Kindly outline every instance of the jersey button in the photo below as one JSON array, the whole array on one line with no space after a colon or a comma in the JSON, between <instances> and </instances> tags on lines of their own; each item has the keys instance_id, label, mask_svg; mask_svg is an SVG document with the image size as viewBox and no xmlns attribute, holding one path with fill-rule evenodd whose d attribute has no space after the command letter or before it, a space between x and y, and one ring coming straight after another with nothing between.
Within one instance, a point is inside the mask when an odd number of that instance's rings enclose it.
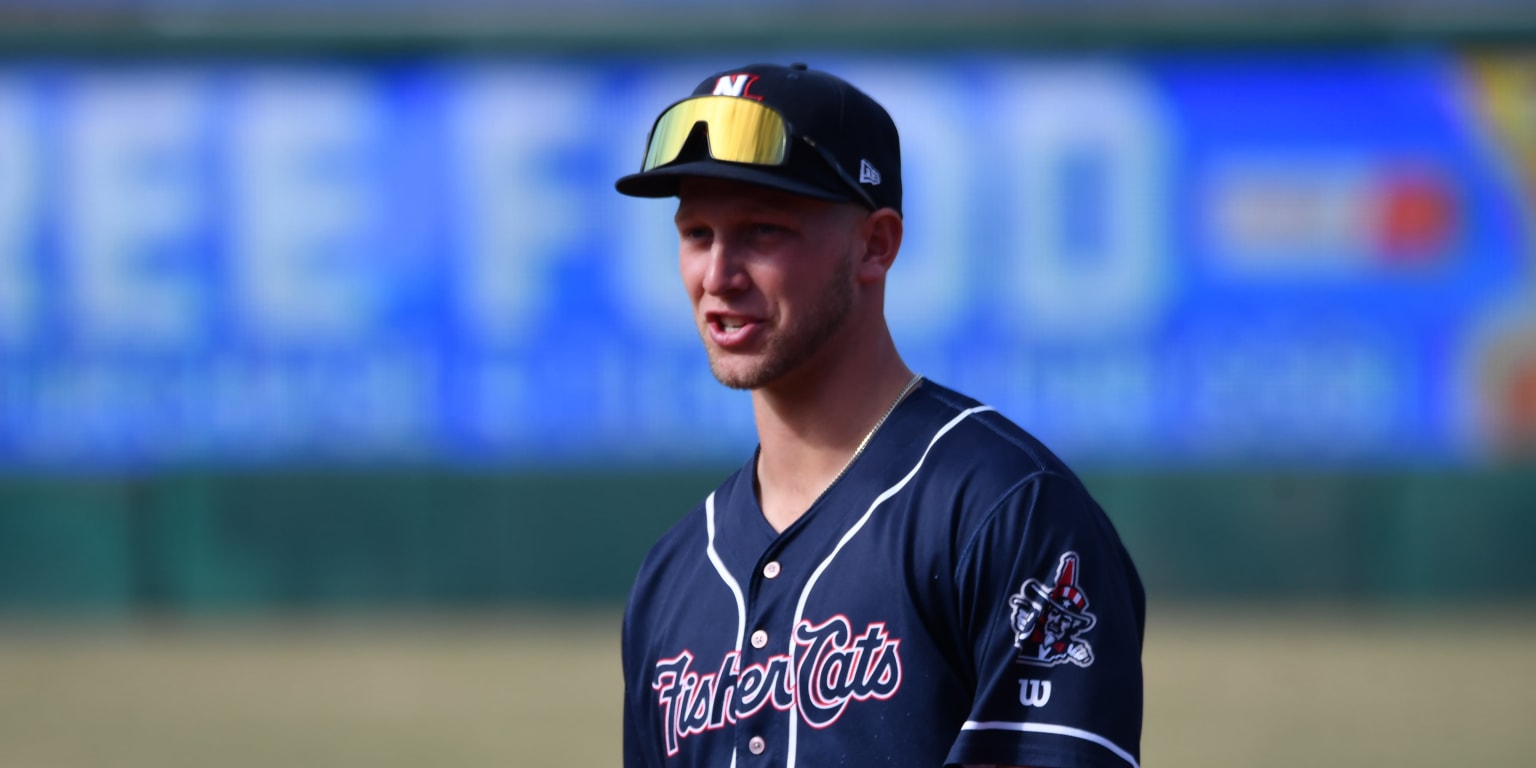
<instances>
[{"instance_id":1,"label":"jersey button","mask_svg":"<svg viewBox=\"0 0 1536 768\"><path fill-rule=\"evenodd\" d=\"M766 749L766 743L763 737L759 736L754 736L749 740L748 747L750 752L755 755L761 755Z\"/></svg>"},{"instance_id":2,"label":"jersey button","mask_svg":"<svg viewBox=\"0 0 1536 768\"><path fill-rule=\"evenodd\" d=\"M751 643L754 648L761 649L767 645L768 637L766 631L760 629L753 632L751 636Z\"/></svg>"},{"instance_id":3,"label":"jersey button","mask_svg":"<svg viewBox=\"0 0 1536 768\"><path fill-rule=\"evenodd\" d=\"M778 561L771 561L764 566L763 571L763 575L769 579L774 579L780 574L781 567Z\"/></svg>"}]
</instances>

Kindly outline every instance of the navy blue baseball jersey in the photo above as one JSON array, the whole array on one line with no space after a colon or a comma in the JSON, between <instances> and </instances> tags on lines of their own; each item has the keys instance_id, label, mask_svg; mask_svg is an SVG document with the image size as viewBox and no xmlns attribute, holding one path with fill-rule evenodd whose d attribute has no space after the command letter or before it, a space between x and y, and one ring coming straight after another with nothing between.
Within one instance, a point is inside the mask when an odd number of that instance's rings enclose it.
<instances>
[{"instance_id":1,"label":"navy blue baseball jersey","mask_svg":"<svg viewBox=\"0 0 1536 768\"><path fill-rule=\"evenodd\" d=\"M776 533L758 507L751 460L659 540L643 563L627 607L624 625L624 747L626 768L889 766L991 764L1062 768L1138 766L1142 706L1141 650L1146 599L1135 568L1107 517L1069 469L1034 438L991 408L927 381L900 404L840 478L791 527Z\"/></svg>"}]
</instances>

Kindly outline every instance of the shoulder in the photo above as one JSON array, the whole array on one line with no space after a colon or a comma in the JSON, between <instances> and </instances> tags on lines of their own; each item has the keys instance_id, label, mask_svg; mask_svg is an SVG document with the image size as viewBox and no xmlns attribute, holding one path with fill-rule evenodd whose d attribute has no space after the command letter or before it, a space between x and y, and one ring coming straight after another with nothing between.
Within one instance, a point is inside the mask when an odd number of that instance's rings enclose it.
<instances>
[{"instance_id":1,"label":"shoulder","mask_svg":"<svg viewBox=\"0 0 1536 768\"><path fill-rule=\"evenodd\" d=\"M926 423L929 435L922 459L922 472L927 482L965 492L977 502L998 501L1031 485L1060 486L1069 493L1087 495L1087 491L1067 464L1031 433L998 411L970 397L933 382L927 382L919 391L922 397L922 421Z\"/></svg>"},{"instance_id":2,"label":"shoulder","mask_svg":"<svg viewBox=\"0 0 1536 768\"><path fill-rule=\"evenodd\" d=\"M912 477L910 502L918 524L938 546L944 547L957 563L985 553L1059 544L1076 547L1079 541L1096 540L1117 549L1119 540L1107 515L1071 468L1035 436L993 408L939 384L924 384L913 421L924 425L911 436L910 451L921 456Z\"/></svg>"},{"instance_id":3,"label":"shoulder","mask_svg":"<svg viewBox=\"0 0 1536 768\"><path fill-rule=\"evenodd\" d=\"M709 543L710 527L727 516L740 517L742 513L731 505L743 503L742 484L746 482L747 498L750 499L750 475L743 475L752 464L751 460L734 472L688 512L665 530L650 547L642 561L632 589L632 595L667 587L667 583L692 578L694 570L707 561L706 548Z\"/></svg>"},{"instance_id":4,"label":"shoulder","mask_svg":"<svg viewBox=\"0 0 1536 768\"><path fill-rule=\"evenodd\" d=\"M685 593L689 584L696 579L700 561L705 560L708 540L706 501L700 501L685 515L670 526L651 546L645 555L631 584L624 611L624 645L627 655L636 636L650 635L650 626L666 611L668 596Z\"/></svg>"},{"instance_id":5,"label":"shoulder","mask_svg":"<svg viewBox=\"0 0 1536 768\"><path fill-rule=\"evenodd\" d=\"M707 538L707 500L701 500L690 511L667 528L649 548L641 565L642 576L648 571L652 571L675 556L679 552L702 548Z\"/></svg>"}]
</instances>

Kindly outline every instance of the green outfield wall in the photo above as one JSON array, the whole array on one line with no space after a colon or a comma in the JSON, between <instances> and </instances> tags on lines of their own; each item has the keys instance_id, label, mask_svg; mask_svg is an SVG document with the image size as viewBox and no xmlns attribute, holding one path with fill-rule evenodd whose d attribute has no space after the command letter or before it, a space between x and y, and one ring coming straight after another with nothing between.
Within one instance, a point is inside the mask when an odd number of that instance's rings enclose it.
<instances>
[{"instance_id":1,"label":"green outfield wall","mask_svg":"<svg viewBox=\"0 0 1536 768\"><path fill-rule=\"evenodd\" d=\"M488 608L620 602L646 548L665 527L703 497L726 469L620 474L503 474L417 469L408 471L169 474L133 478L23 477L0 479L0 611L11 614L217 613L280 610ZM1497 470L1355 473L1090 473L1084 477L1123 533L1155 600L1275 599L1473 603L1536 596L1536 470L1510 468Z\"/></svg>"}]
</instances>

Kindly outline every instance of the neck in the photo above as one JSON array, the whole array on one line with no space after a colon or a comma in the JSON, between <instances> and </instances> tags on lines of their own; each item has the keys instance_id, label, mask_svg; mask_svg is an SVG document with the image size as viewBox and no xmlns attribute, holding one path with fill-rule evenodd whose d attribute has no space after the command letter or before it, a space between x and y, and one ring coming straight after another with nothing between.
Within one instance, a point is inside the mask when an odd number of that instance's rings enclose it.
<instances>
[{"instance_id":1,"label":"neck","mask_svg":"<svg viewBox=\"0 0 1536 768\"><path fill-rule=\"evenodd\" d=\"M865 347L860 354L839 357L823 365L811 365L753 393L754 412L760 441L757 471L759 501L769 523L781 531L797 520L838 477L865 439L913 379L913 374L900 358L888 334L884 334L882 343Z\"/></svg>"}]
</instances>

